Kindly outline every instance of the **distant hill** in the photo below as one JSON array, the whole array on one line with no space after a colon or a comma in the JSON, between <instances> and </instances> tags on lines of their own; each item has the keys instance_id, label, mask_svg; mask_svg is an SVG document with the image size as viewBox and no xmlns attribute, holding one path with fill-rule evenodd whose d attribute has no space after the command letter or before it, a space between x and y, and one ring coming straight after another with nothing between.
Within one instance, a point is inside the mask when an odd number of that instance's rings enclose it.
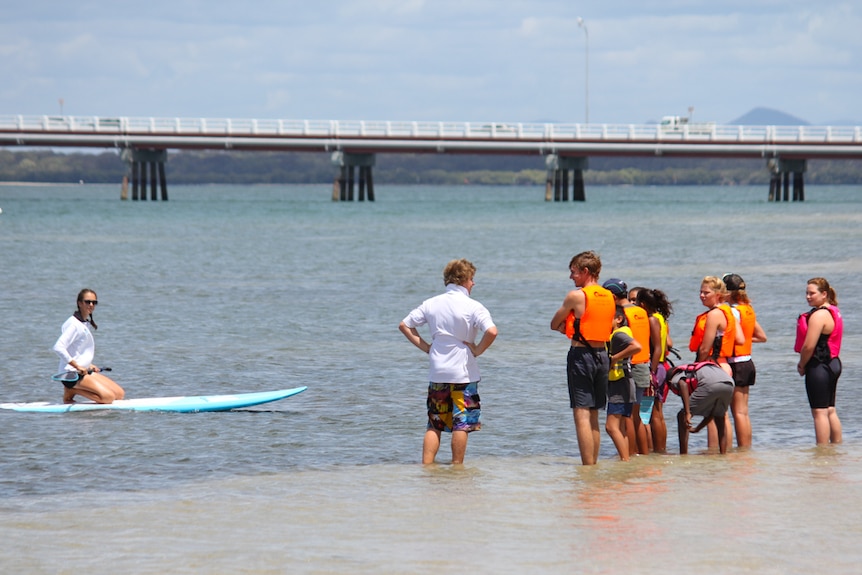
<instances>
[{"instance_id":1,"label":"distant hill","mask_svg":"<svg viewBox=\"0 0 862 575\"><path fill-rule=\"evenodd\" d=\"M731 125L747 125L770 126L791 126L810 125L809 122L777 110L763 107L757 107L740 117L727 123Z\"/></svg>"}]
</instances>

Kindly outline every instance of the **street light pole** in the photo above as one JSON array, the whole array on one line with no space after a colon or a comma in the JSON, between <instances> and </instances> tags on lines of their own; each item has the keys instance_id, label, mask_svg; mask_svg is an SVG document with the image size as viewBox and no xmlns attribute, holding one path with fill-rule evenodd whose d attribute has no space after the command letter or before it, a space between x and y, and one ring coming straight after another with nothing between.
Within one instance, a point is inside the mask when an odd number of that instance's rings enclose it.
<instances>
[{"instance_id":1,"label":"street light pole","mask_svg":"<svg viewBox=\"0 0 862 575\"><path fill-rule=\"evenodd\" d=\"M585 110L586 124L589 124L589 36L587 27L583 18L578 16L577 22L579 27L583 28L585 35Z\"/></svg>"}]
</instances>

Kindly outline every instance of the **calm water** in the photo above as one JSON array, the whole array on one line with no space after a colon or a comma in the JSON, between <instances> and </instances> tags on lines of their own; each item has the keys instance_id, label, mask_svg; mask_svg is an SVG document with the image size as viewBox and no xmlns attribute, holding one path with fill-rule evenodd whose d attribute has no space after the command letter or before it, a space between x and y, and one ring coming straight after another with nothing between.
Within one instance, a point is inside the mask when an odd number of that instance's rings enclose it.
<instances>
[{"instance_id":1,"label":"calm water","mask_svg":"<svg viewBox=\"0 0 862 575\"><path fill-rule=\"evenodd\" d=\"M98 291L97 363L110 366L129 397L244 392L308 385L306 393L268 407L216 414L94 413L51 415L0 413L0 570L5 573L406 573L428 573L467 568L480 573L645 572L858 572L862 534L862 415L858 411L862 329L856 310L862 306L862 188L808 187L804 203L769 204L765 188L591 188L586 204L545 203L541 188L378 187L377 202L332 204L327 186L171 187L169 202L120 202L118 186L2 186L0 192L0 264L3 274L0 402L60 400L61 388L48 379L58 363L51 349L81 287ZM732 271L744 277L769 341L754 348L759 380L750 397L755 447L723 457L703 455L705 436L692 436L692 456L677 456L674 397L666 407L670 455L650 455L622 464L604 433L599 466L581 468L565 384L566 340L548 329L549 319L571 287L567 265L572 255L587 248L601 252L603 276L666 290L675 305L670 331L683 349L697 312L700 278ZM414 305L442 290L441 267L453 257L467 257L479 267L473 295L490 309L501 334L481 360L484 429L471 437L464 467L418 465L424 421L426 357L404 340L396 325ZM811 418L792 348L796 314L805 309L805 281L822 274L836 286L846 323L838 406L846 442L835 448L815 448Z\"/></svg>"}]
</instances>

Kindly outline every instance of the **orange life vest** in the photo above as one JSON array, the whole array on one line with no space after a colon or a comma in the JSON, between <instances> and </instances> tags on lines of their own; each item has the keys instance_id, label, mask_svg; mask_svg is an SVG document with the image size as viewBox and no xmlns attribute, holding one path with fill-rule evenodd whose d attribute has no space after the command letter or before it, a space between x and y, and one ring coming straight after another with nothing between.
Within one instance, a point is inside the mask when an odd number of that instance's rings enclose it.
<instances>
[{"instance_id":1,"label":"orange life vest","mask_svg":"<svg viewBox=\"0 0 862 575\"><path fill-rule=\"evenodd\" d=\"M750 355L752 348L752 341L756 320L756 315L753 308L750 304L737 304L732 307L737 309L740 315L740 325L745 338L745 343L741 345L734 344L733 357Z\"/></svg>"},{"instance_id":2,"label":"orange life vest","mask_svg":"<svg viewBox=\"0 0 862 575\"><path fill-rule=\"evenodd\" d=\"M731 357L733 353L735 337L736 321L730 308L727 304L719 304L719 305L697 316L689 345L690 352L697 352L703 340L705 331L705 326L708 314L714 309L720 309L724 314L726 319L727 325L720 339L717 336L713 344L713 349L709 356L714 359Z\"/></svg>"},{"instance_id":3,"label":"orange life vest","mask_svg":"<svg viewBox=\"0 0 862 575\"><path fill-rule=\"evenodd\" d=\"M650 362L650 332L649 315L644 309L636 305L628 305L623 308L628 322L628 326L631 330L634 339L641 344L641 350L631 357L631 364L638 364Z\"/></svg>"},{"instance_id":4,"label":"orange life vest","mask_svg":"<svg viewBox=\"0 0 862 575\"><path fill-rule=\"evenodd\" d=\"M566 333L567 337L587 340L604 342L608 340L613 329L613 319L615 314L616 304L613 294L600 285L596 284L581 288L585 296L585 308L582 316L576 320L573 311L569 313L566 322Z\"/></svg>"}]
</instances>

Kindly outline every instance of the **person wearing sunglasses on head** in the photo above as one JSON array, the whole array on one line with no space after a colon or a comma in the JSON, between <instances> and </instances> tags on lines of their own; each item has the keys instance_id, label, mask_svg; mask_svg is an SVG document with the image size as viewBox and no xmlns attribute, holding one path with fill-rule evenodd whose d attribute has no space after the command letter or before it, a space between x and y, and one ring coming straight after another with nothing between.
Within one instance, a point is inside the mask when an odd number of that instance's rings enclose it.
<instances>
[{"instance_id":1,"label":"person wearing sunglasses on head","mask_svg":"<svg viewBox=\"0 0 862 575\"><path fill-rule=\"evenodd\" d=\"M53 347L60 359L59 371L67 373L61 380L65 386L63 399L64 403L74 403L74 396L79 395L97 403L108 404L124 398L124 390L115 382L101 372L100 368L93 363L95 351L95 342L90 328L97 329L92 313L98 303L97 295L92 289L82 289L77 296L77 309L72 316L65 321L61 329L61 334Z\"/></svg>"}]
</instances>

